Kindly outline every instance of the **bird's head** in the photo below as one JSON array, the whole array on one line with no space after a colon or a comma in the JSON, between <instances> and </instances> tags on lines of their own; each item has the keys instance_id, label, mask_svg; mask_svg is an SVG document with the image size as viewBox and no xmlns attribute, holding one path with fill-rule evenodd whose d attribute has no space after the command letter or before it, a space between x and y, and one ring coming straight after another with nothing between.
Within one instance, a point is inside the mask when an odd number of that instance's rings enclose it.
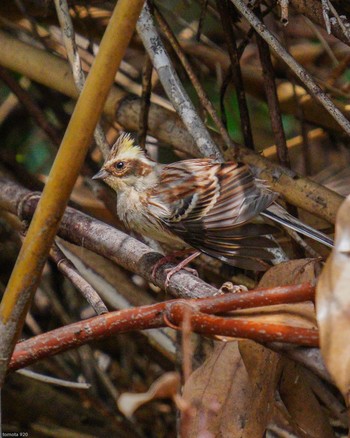
<instances>
[{"instance_id":1,"label":"bird's head","mask_svg":"<svg viewBox=\"0 0 350 438\"><path fill-rule=\"evenodd\" d=\"M157 164L146 155L143 149L136 145L130 134L126 133L121 135L111 149L109 155L101 169L93 178L102 180L116 191L122 191L128 188L133 188L139 191L145 190L156 184L157 174L155 171Z\"/></svg>"}]
</instances>

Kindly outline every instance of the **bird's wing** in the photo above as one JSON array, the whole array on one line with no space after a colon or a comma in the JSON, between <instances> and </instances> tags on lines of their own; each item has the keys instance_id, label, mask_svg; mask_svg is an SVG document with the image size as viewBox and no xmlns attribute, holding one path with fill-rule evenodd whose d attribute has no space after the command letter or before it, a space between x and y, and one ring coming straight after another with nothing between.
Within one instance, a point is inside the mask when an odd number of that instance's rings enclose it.
<instances>
[{"instance_id":1,"label":"bird's wing","mask_svg":"<svg viewBox=\"0 0 350 438\"><path fill-rule=\"evenodd\" d=\"M256 216L273 202L276 197L262 182L254 178L248 166L241 166L235 163L217 163L209 159L198 159L183 161L166 166L161 174L159 183L152 191L149 198L149 206L151 213L158 217L176 234L192 246L227 263L244 268L255 269L266 269L267 265L261 260L270 260L274 256L266 249L276 246L271 240L263 236L271 233L274 228L263 224L245 224Z\"/></svg>"}]
</instances>

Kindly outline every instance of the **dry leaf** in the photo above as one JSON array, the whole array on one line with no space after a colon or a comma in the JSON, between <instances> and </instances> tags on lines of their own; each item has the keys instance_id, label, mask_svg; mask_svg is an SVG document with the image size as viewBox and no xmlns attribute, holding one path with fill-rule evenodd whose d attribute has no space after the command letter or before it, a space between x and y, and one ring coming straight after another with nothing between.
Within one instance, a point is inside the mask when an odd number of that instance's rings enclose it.
<instances>
[{"instance_id":1,"label":"dry leaf","mask_svg":"<svg viewBox=\"0 0 350 438\"><path fill-rule=\"evenodd\" d=\"M265 323L273 323L308 328L317 328L314 304L311 302L302 302L304 303L285 304L242 310L235 312L233 317L240 319L244 318ZM282 263L272 268L266 272L259 284L259 287L270 287L295 284L306 282L315 283L317 274L320 270L320 263L314 259L302 259L300 260L294 260Z\"/></svg>"},{"instance_id":2,"label":"dry leaf","mask_svg":"<svg viewBox=\"0 0 350 438\"><path fill-rule=\"evenodd\" d=\"M165 398L175 398L178 393L180 385L180 377L178 373L174 372L169 372L164 374L152 384L148 391L144 393L123 393L118 400L118 409L127 417L131 417L138 408L144 404L156 399Z\"/></svg>"},{"instance_id":3,"label":"dry leaf","mask_svg":"<svg viewBox=\"0 0 350 438\"><path fill-rule=\"evenodd\" d=\"M196 438L200 436L212 436L226 438L239 437L243 436L247 421L251 414L252 399L256 394L252 387L249 377L239 352L237 342L225 344L217 344L215 350L203 365L194 371L184 386L183 397L197 412L189 419L186 429L186 438ZM265 429L263 424L257 433L249 436L262 436Z\"/></svg>"},{"instance_id":4,"label":"dry leaf","mask_svg":"<svg viewBox=\"0 0 350 438\"><path fill-rule=\"evenodd\" d=\"M280 376L283 361L280 360L280 355L252 341L240 341L239 348L244 364L247 369L252 390L250 407L246 415L245 427L242 436L246 438L263 436L274 412L275 392Z\"/></svg>"},{"instance_id":5,"label":"dry leaf","mask_svg":"<svg viewBox=\"0 0 350 438\"><path fill-rule=\"evenodd\" d=\"M286 366L284 367L279 390L281 398L288 411L290 416L289 420L298 436L308 438L330 438L335 436L327 418L324 412L314 394L310 386L307 378L308 372L299 365L286 359Z\"/></svg>"},{"instance_id":6,"label":"dry leaf","mask_svg":"<svg viewBox=\"0 0 350 438\"><path fill-rule=\"evenodd\" d=\"M331 255L325 265L319 280L317 287L316 303L317 305L317 316L320 333L320 340L321 352L324 358L328 370L337 386L343 394L349 406L350 379L350 346L349 342L350 336L350 196L348 196L339 209L337 216L336 226L335 245Z\"/></svg>"},{"instance_id":7,"label":"dry leaf","mask_svg":"<svg viewBox=\"0 0 350 438\"><path fill-rule=\"evenodd\" d=\"M259 287L269 287L298 284L305 282L314 282L318 275L321 269L320 263L314 259L306 259L293 260L281 263L278 265L273 267L266 272L259 283Z\"/></svg>"}]
</instances>

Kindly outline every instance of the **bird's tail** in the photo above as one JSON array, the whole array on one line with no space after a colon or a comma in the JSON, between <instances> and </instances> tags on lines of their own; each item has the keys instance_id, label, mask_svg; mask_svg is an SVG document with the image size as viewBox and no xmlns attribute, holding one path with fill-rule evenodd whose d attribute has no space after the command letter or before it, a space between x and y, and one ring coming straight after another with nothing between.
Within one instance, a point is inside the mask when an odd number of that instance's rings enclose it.
<instances>
[{"instance_id":1,"label":"bird's tail","mask_svg":"<svg viewBox=\"0 0 350 438\"><path fill-rule=\"evenodd\" d=\"M303 223L296 218L290 214L282 207L275 203L270 205L267 209L260 213L263 216L268 218L301 234L306 236L327 246L333 248L334 244L333 240L323 233Z\"/></svg>"}]
</instances>

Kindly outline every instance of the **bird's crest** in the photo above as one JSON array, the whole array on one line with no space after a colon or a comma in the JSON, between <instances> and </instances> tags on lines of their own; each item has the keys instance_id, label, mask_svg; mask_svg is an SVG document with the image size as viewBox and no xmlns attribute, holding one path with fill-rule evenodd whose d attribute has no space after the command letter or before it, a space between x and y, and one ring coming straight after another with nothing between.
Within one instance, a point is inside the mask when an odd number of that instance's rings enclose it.
<instances>
[{"instance_id":1,"label":"bird's crest","mask_svg":"<svg viewBox=\"0 0 350 438\"><path fill-rule=\"evenodd\" d=\"M112 148L110 153L111 159L116 157L121 158L126 158L130 159L141 158L144 156L144 151L137 145L136 145L134 140L129 133L122 133L118 138Z\"/></svg>"}]
</instances>

